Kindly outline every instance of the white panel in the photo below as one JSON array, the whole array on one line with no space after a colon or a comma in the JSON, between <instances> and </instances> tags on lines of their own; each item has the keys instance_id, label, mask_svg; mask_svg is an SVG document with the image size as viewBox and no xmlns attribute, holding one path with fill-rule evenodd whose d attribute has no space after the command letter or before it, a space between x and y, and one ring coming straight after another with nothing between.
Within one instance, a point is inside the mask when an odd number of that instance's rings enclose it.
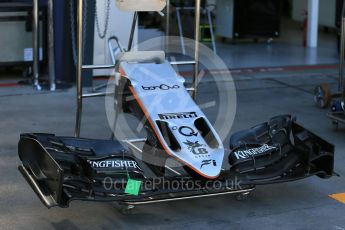
<instances>
[{"instance_id":1,"label":"white panel","mask_svg":"<svg viewBox=\"0 0 345 230\"><path fill-rule=\"evenodd\" d=\"M335 20L336 4L336 0L320 0L319 15L319 25L324 26L335 28ZM297 21L303 21L304 19L303 15L303 11L308 9L308 0L293 0L293 7L292 18Z\"/></svg>"},{"instance_id":2,"label":"white panel","mask_svg":"<svg viewBox=\"0 0 345 230\"><path fill-rule=\"evenodd\" d=\"M141 12L145 12L161 11L165 8L166 4L166 0L116 0L116 4L119 9L125 11L130 11L134 12L135 11Z\"/></svg>"},{"instance_id":3,"label":"white panel","mask_svg":"<svg viewBox=\"0 0 345 230\"><path fill-rule=\"evenodd\" d=\"M25 61L32 60L32 33L26 31L25 26L26 28L25 21L0 21L0 31L2 31L0 38L0 63L15 62L21 62ZM42 47L43 35L41 32L40 37L41 44L40 52L42 53ZM0 13L1 16L8 15L5 13ZM42 31L42 23L40 23L41 29ZM16 11L14 14L18 14ZM41 55L40 55L42 60L42 54Z\"/></svg>"},{"instance_id":4,"label":"white panel","mask_svg":"<svg viewBox=\"0 0 345 230\"><path fill-rule=\"evenodd\" d=\"M303 21L304 19L303 14L304 10L307 10L308 6L308 0L293 0L293 7L292 18L297 21Z\"/></svg>"},{"instance_id":5,"label":"white panel","mask_svg":"<svg viewBox=\"0 0 345 230\"><path fill-rule=\"evenodd\" d=\"M319 20L319 25L324 26L330 27L334 27L335 28L336 24L335 26L336 7L336 0L320 0Z\"/></svg>"}]
</instances>

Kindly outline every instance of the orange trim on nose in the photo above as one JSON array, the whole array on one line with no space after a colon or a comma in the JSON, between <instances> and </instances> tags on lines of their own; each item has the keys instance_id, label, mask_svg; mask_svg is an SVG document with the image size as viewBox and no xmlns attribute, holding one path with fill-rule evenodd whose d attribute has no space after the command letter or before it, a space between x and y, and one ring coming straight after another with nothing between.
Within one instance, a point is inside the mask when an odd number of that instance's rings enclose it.
<instances>
[{"instance_id":1,"label":"orange trim on nose","mask_svg":"<svg viewBox=\"0 0 345 230\"><path fill-rule=\"evenodd\" d=\"M138 103L148 121L155 133L165 152L171 157L172 157L181 163L188 166L191 169L198 174L208 179L215 179L220 176L220 171L219 174L217 176L213 177L208 176L204 174L186 162L178 158L173 156L173 155L170 151L166 146L163 140L161 139L160 134L156 129L154 125L154 123L151 119L148 112L138 96L132 86L129 87L129 88L135 99Z\"/></svg>"}]
</instances>

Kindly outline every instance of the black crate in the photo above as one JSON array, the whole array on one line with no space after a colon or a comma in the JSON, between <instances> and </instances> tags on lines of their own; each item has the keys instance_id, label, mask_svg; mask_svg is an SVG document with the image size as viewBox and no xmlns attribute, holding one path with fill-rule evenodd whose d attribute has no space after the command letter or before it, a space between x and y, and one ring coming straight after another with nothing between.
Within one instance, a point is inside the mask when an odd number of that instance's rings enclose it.
<instances>
[{"instance_id":1,"label":"black crate","mask_svg":"<svg viewBox=\"0 0 345 230\"><path fill-rule=\"evenodd\" d=\"M282 8L282 2L279 0L235 0L234 21L234 38L256 38L265 37L270 38L279 37L280 33Z\"/></svg>"}]
</instances>

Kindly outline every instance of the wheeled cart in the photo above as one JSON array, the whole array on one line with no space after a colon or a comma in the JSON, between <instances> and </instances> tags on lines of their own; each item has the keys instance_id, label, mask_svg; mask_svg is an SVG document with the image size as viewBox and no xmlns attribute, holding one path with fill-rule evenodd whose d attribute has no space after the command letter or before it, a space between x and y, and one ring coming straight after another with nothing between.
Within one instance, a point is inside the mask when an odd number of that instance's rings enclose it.
<instances>
[{"instance_id":1,"label":"wheeled cart","mask_svg":"<svg viewBox=\"0 0 345 230\"><path fill-rule=\"evenodd\" d=\"M95 140L76 137L61 137L50 134L27 133L21 135L18 147L18 152L21 163L19 170L46 207L68 207L73 200L108 202L116 202L125 207L127 211L137 205L232 194L237 194L239 199L245 198L256 186L294 181L314 176L324 179L333 177L334 159L334 146L300 125L292 115L275 116L266 122L249 129L233 134L226 147L210 121L194 100L196 89L187 90L185 80L177 74L171 63L167 61L164 51L132 51L130 46L127 51L123 49L112 57L115 63L113 67L118 77L115 89L117 101L122 103L122 112L130 114L137 118L143 126L147 135L145 139L117 140ZM119 9L135 11L146 10L161 12L166 6L165 0L140 0L116 0ZM78 85L78 102L82 98L81 85ZM78 57L79 77L83 66ZM81 19L82 0L79 0L79 15ZM135 143L143 143L142 148L138 147ZM79 43L79 56L82 50ZM169 165L170 160L174 162L173 166ZM197 18L201 15L198 9ZM195 3L200 6L200 0ZM191 90L195 93L190 95Z\"/></svg>"}]
</instances>

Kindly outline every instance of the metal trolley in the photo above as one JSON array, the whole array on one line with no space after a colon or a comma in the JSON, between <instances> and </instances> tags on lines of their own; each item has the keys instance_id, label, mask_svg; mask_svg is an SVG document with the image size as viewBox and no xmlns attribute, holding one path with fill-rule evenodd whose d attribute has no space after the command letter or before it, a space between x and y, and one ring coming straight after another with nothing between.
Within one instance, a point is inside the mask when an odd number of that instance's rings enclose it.
<instances>
[{"instance_id":1,"label":"metal trolley","mask_svg":"<svg viewBox=\"0 0 345 230\"><path fill-rule=\"evenodd\" d=\"M117 64L112 43L115 41L120 49L120 50L124 51L116 37L110 37L108 43L113 64L109 65L85 65L82 63L83 57L82 49L83 45L83 0L78 0L77 27L77 109L75 131L75 136L80 137L82 114L82 110L83 100L87 98L109 96L109 93L101 92L96 92L84 94L82 84L82 76L83 70L98 69L115 69ZM251 186L240 190L235 191L230 188L220 193L189 195L181 197L175 197L150 200L145 201L135 200L131 200L119 203L119 204L125 213L133 209L135 205L139 205L164 202L176 200L190 199L203 197L218 196L229 194L236 194L236 198L239 200L245 199L256 187ZM169 62L173 65L194 65L193 83L192 88L186 89L192 93L192 97L196 100L199 74L199 49L200 21L201 7L200 9L201 0L195 0L195 45L194 60L190 61L179 61ZM141 148L138 148L137 144L146 142L146 138L139 138L135 139L121 140L125 143L135 152L142 152ZM135 28L137 24L138 14L136 11L134 15L129 44L127 51L130 51L132 47ZM175 176L181 176L180 173L169 167L166 169ZM117 118L119 111L115 111L115 120L112 138L114 138ZM168 0L167 1L166 15L169 15L170 9L170 1ZM167 30L166 35L168 35L170 20L168 16L166 22ZM117 98L116 92L110 94L116 98ZM166 43L168 43L170 39L166 38Z\"/></svg>"},{"instance_id":2,"label":"metal trolley","mask_svg":"<svg viewBox=\"0 0 345 230\"><path fill-rule=\"evenodd\" d=\"M113 64L107 65L85 65L82 63L83 57L83 8L83 0L78 0L77 15L77 80L77 109L76 113L75 136L80 137L82 118L83 99L95 97L100 97L109 96L109 94L104 92L83 93L82 78L84 70L107 69L115 69L116 63L116 59L112 56ZM198 82L199 70L199 43L200 29L199 31L200 24L201 4L201 0L195 0L195 46L194 61L175 61L170 63L173 65L194 65L193 83L193 87L189 89L192 93L193 98L196 99ZM138 17L138 13L136 11L134 14L133 21L128 49L127 51L130 51L132 47L135 29L137 24ZM167 28L166 35L168 37L170 20L169 18L170 6L170 2L171 1L167 0L166 17ZM110 44L111 53L113 53L113 50ZM113 36L109 41L109 45L111 41L114 37Z\"/></svg>"}]
</instances>

